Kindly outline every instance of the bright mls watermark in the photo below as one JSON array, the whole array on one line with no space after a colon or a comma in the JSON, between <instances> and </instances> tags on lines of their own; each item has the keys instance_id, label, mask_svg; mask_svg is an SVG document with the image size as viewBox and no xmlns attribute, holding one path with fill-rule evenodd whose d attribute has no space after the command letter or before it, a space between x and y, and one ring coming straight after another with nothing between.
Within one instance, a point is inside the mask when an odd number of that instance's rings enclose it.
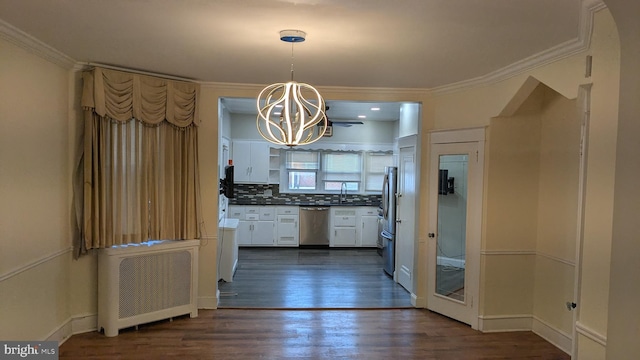
<instances>
[{"instance_id":1,"label":"bright mls watermark","mask_svg":"<svg viewBox=\"0 0 640 360\"><path fill-rule=\"evenodd\" d=\"M0 341L0 360L19 359L30 359L53 360L58 360L59 346L57 341Z\"/></svg>"}]
</instances>

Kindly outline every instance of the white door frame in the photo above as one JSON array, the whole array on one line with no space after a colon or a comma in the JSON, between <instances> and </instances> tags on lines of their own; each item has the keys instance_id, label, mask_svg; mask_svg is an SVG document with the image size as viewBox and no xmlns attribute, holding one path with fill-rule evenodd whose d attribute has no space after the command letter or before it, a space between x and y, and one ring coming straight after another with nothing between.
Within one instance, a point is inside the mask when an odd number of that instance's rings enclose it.
<instances>
[{"instance_id":1,"label":"white door frame","mask_svg":"<svg viewBox=\"0 0 640 360\"><path fill-rule=\"evenodd\" d=\"M586 192L586 177L588 154L588 146L590 114L590 104L591 84L587 84L579 87L578 101L580 112L581 130L580 153L579 178L578 183L578 208L577 221L575 266L574 285L574 299L572 303L576 305L573 315L572 338L572 359L575 359L578 353L578 344L577 337L582 326L580 322L580 310L582 269L584 218L584 213L585 207L584 200Z\"/></svg>"},{"instance_id":2,"label":"white door frame","mask_svg":"<svg viewBox=\"0 0 640 360\"><path fill-rule=\"evenodd\" d=\"M432 171L434 160L437 164L439 159L434 159L434 145L464 143L475 144L476 156L470 156L469 161L477 162L475 168L479 173L475 174L473 182L469 182L469 191L478 195L471 199L470 207L471 211L467 217L468 229L467 233L474 235L468 238L465 271L465 303L468 308L469 315L464 322L468 323L474 330L479 328L479 310L480 274L480 257L482 230L484 179L484 159L485 137L486 127L455 130L430 131L430 152L431 156L429 172L430 193L429 198L429 212L428 225L430 234L437 234L437 191L432 195L432 189L437 188L438 174ZM430 278L435 278L434 274L428 273L427 280L427 308L437 311L437 306L445 303L434 304L433 292L430 288ZM429 269L435 269L435 264L431 264L436 258L435 254L429 253L428 262L430 264ZM432 242L436 241L437 236L428 239L428 249L432 248Z\"/></svg>"},{"instance_id":3,"label":"white door frame","mask_svg":"<svg viewBox=\"0 0 640 360\"><path fill-rule=\"evenodd\" d=\"M416 281L417 272L416 267L418 250L416 233L418 233L416 215L419 210L419 181L420 165L418 157L418 137L414 135L398 138L398 198L397 217L399 221L397 225L395 261L396 267L394 274L394 280L399 283L412 294L412 302L415 297ZM402 157L402 150L407 148L413 157L414 173L413 204L412 208L406 209L405 203L410 200L404 192L404 173ZM411 250L411 254L404 254L413 258L406 264L401 262L401 248L400 244L410 245Z\"/></svg>"}]
</instances>

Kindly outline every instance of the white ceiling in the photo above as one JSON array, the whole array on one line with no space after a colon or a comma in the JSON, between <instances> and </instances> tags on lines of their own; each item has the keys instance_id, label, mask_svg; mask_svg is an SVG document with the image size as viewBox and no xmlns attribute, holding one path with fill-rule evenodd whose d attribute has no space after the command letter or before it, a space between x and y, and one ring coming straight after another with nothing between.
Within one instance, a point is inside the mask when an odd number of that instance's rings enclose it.
<instances>
[{"instance_id":1,"label":"white ceiling","mask_svg":"<svg viewBox=\"0 0 640 360\"><path fill-rule=\"evenodd\" d=\"M434 88L485 75L550 48L579 37L581 0L107 0L0 0L0 19L80 62L93 62L211 82L265 84L287 80L290 76L291 44L279 41L279 30L299 29L308 32L307 41L294 45L295 80L321 86L406 88Z\"/></svg>"},{"instance_id":2,"label":"white ceiling","mask_svg":"<svg viewBox=\"0 0 640 360\"><path fill-rule=\"evenodd\" d=\"M484 76L562 44L570 43L581 37L581 8L597 0L18 0L0 0L0 21L29 35L80 63L96 63L201 81L249 84L267 84L289 80L292 61L295 67L295 80L319 86L432 89ZM331 108L327 114L332 120L355 120L358 114L367 114L367 120L398 120L400 103L376 104L328 101ZM253 99L227 99L227 108L233 113L256 113ZM293 45L279 41L279 30L298 29L307 32L307 41ZM372 106L380 106L382 111L370 112Z\"/></svg>"}]
</instances>

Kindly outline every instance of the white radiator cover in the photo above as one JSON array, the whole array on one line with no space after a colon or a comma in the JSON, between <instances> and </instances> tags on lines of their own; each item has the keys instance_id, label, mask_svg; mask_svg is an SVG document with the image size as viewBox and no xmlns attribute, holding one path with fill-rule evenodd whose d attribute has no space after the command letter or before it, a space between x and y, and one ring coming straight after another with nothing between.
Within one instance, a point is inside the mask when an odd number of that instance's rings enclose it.
<instances>
[{"instance_id":1,"label":"white radiator cover","mask_svg":"<svg viewBox=\"0 0 640 360\"><path fill-rule=\"evenodd\" d=\"M183 241L156 241L140 244L114 247L100 250L98 258L98 330L103 329L106 336L117 336L120 329L186 314L197 318L198 240L187 240Z\"/></svg>"}]
</instances>

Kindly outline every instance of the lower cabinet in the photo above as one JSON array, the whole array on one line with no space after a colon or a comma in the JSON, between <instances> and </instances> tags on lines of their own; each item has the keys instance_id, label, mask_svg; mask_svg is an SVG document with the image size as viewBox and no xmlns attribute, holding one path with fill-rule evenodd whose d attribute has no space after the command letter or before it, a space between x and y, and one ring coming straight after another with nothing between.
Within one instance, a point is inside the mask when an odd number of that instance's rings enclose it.
<instances>
[{"instance_id":1,"label":"lower cabinet","mask_svg":"<svg viewBox=\"0 0 640 360\"><path fill-rule=\"evenodd\" d=\"M378 220L376 207L351 207L337 206L331 208L331 247L377 247L377 238Z\"/></svg>"},{"instance_id":2,"label":"lower cabinet","mask_svg":"<svg viewBox=\"0 0 640 360\"><path fill-rule=\"evenodd\" d=\"M276 244L279 246L299 246L299 215L277 215L276 224Z\"/></svg>"},{"instance_id":3,"label":"lower cabinet","mask_svg":"<svg viewBox=\"0 0 640 360\"><path fill-rule=\"evenodd\" d=\"M356 247L356 227L335 227L333 233L333 241L331 242L331 246L338 247L338 246L349 247Z\"/></svg>"},{"instance_id":4,"label":"lower cabinet","mask_svg":"<svg viewBox=\"0 0 640 360\"><path fill-rule=\"evenodd\" d=\"M331 207L331 215L330 222L332 230L330 233L330 246L335 247L356 247L356 207Z\"/></svg>"},{"instance_id":5,"label":"lower cabinet","mask_svg":"<svg viewBox=\"0 0 640 360\"><path fill-rule=\"evenodd\" d=\"M359 245L363 247L377 247L378 229L378 215L361 215L359 218L359 224L360 222L358 239L359 241Z\"/></svg>"},{"instance_id":6,"label":"lower cabinet","mask_svg":"<svg viewBox=\"0 0 640 360\"><path fill-rule=\"evenodd\" d=\"M238 242L239 246L274 246L274 221L239 221L237 233L238 233Z\"/></svg>"},{"instance_id":7,"label":"lower cabinet","mask_svg":"<svg viewBox=\"0 0 640 360\"><path fill-rule=\"evenodd\" d=\"M230 205L229 210L229 217L239 219L237 231L238 246L299 246L299 217L298 206L258 206ZM377 208L373 207L353 206L333 206L330 211L330 247L375 247L377 243Z\"/></svg>"}]
</instances>

